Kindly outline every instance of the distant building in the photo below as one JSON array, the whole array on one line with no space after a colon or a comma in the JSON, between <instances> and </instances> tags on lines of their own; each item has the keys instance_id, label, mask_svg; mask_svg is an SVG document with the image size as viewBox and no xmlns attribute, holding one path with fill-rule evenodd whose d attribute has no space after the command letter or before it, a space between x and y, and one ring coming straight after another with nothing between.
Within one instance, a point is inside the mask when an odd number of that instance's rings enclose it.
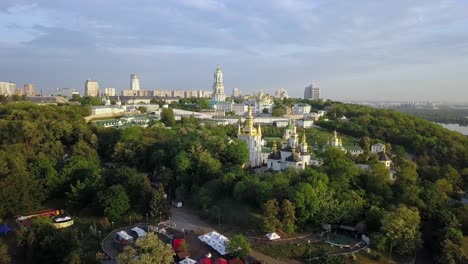
<instances>
[{"instance_id":1,"label":"distant building","mask_svg":"<svg viewBox=\"0 0 468 264\"><path fill-rule=\"evenodd\" d=\"M378 158L380 163L384 164L387 169L390 169L392 162L392 161L385 152L380 152Z\"/></svg>"},{"instance_id":2,"label":"distant building","mask_svg":"<svg viewBox=\"0 0 468 264\"><path fill-rule=\"evenodd\" d=\"M27 96L33 96L37 95L35 93L34 85L32 84L25 84L24 87L24 94Z\"/></svg>"},{"instance_id":3,"label":"distant building","mask_svg":"<svg viewBox=\"0 0 468 264\"><path fill-rule=\"evenodd\" d=\"M276 142L274 142L272 150L267 159L267 168L275 171L284 170L291 167L301 170L305 169L305 167L310 165L319 166L323 164L322 160L316 158L316 157L309 148L306 139L305 134L303 134L302 141L299 141L299 136L296 130L296 126L292 123L289 123L285 130L282 140L281 145L281 149L278 151Z\"/></svg>"},{"instance_id":4,"label":"distant building","mask_svg":"<svg viewBox=\"0 0 468 264\"><path fill-rule=\"evenodd\" d=\"M272 113L274 105L274 102L272 96L263 93L262 89L260 89L259 93L254 98L253 104L254 106L254 113L264 113L264 111L267 113Z\"/></svg>"},{"instance_id":5,"label":"distant building","mask_svg":"<svg viewBox=\"0 0 468 264\"><path fill-rule=\"evenodd\" d=\"M320 98L320 89L317 87L313 87L312 90L312 99L315 100L319 100Z\"/></svg>"},{"instance_id":6,"label":"distant building","mask_svg":"<svg viewBox=\"0 0 468 264\"><path fill-rule=\"evenodd\" d=\"M215 108L216 112L221 113L231 112L233 109L233 105L234 105L233 101L224 101L220 102L217 102L214 106L214 110Z\"/></svg>"},{"instance_id":7,"label":"distant building","mask_svg":"<svg viewBox=\"0 0 468 264\"><path fill-rule=\"evenodd\" d=\"M374 153L378 153L385 152L386 148L385 149L385 144L379 143L372 145L371 148L371 152Z\"/></svg>"},{"instance_id":8,"label":"distant building","mask_svg":"<svg viewBox=\"0 0 468 264\"><path fill-rule=\"evenodd\" d=\"M137 90L128 90L124 89L126 90L122 90L122 96L139 96L139 91Z\"/></svg>"},{"instance_id":9,"label":"distant building","mask_svg":"<svg viewBox=\"0 0 468 264\"><path fill-rule=\"evenodd\" d=\"M115 96L116 94L116 89L114 88L105 88L104 91L104 95L107 96Z\"/></svg>"},{"instance_id":10,"label":"distant building","mask_svg":"<svg viewBox=\"0 0 468 264\"><path fill-rule=\"evenodd\" d=\"M71 88L57 88L56 96L60 96L65 97L71 99L75 93L79 95L79 93L75 90L77 89Z\"/></svg>"},{"instance_id":11,"label":"distant building","mask_svg":"<svg viewBox=\"0 0 468 264\"><path fill-rule=\"evenodd\" d=\"M87 96L94 97L99 96L99 89L98 82L93 80L86 80L85 87L85 96Z\"/></svg>"},{"instance_id":12,"label":"distant building","mask_svg":"<svg viewBox=\"0 0 468 264\"><path fill-rule=\"evenodd\" d=\"M254 119L252 115L252 110L250 106L248 108L248 113L246 119L246 125L242 129L240 122L238 129L238 138L245 141L247 145L249 152L249 165L252 167L257 167L261 165L261 151L262 147L261 132L261 128L258 124L258 129L254 127Z\"/></svg>"},{"instance_id":13,"label":"distant building","mask_svg":"<svg viewBox=\"0 0 468 264\"><path fill-rule=\"evenodd\" d=\"M305 86L304 95L304 99L315 100L321 99L320 98L320 90L318 87L314 87L314 85L312 84L306 87Z\"/></svg>"},{"instance_id":14,"label":"distant building","mask_svg":"<svg viewBox=\"0 0 468 264\"><path fill-rule=\"evenodd\" d=\"M139 77L137 75L133 74L131 74L130 77L130 90L136 91L140 90Z\"/></svg>"},{"instance_id":15,"label":"distant building","mask_svg":"<svg viewBox=\"0 0 468 264\"><path fill-rule=\"evenodd\" d=\"M287 98L289 97L287 91L285 89L281 88L279 89L277 89L275 93L275 97L281 99Z\"/></svg>"},{"instance_id":16,"label":"distant building","mask_svg":"<svg viewBox=\"0 0 468 264\"><path fill-rule=\"evenodd\" d=\"M299 127L308 128L309 128L313 127L314 121L313 119L299 119L297 123Z\"/></svg>"},{"instance_id":17,"label":"distant building","mask_svg":"<svg viewBox=\"0 0 468 264\"><path fill-rule=\"evenodd\" d=\"M226 95L225 97L223 79L223 74L220 66L218 63L217 68L214 74L214 79L213 88L212 101L215 105L217 103L215 102L220 102L225 101Z\"/></svg>"},{"instance_id":18,"label":"distant building","mask_svg":"<svg viewBox=\"0 0 468 264\"><path fill-rule=\"evenodd\" d=\"M239 104L233 103L231 111L233 112L237 115L242 116L248 111L248 105L244 104Z\"/></svg>"},{"instance_id":19,"label":"distant building","mask_svg":"<svg viewBox=\"0 0 468 264\"><path fill-rule=\"evenodd\" d=\"M0 93L1 95L10 96L14 94L16 90L16 83L12 82L0 82Z\"/></svg>"},{"instance_id":20,"label":"distant building","mask_svg":"<svg viewBox=\"0 0 468 264\"><path fill-rule=\"evenodd\" d=\"M311 106L308 104L300 103L296 103L292 108L292 114L294 115L303 114L307 114L311 112Z\"/></svg>"},{"instance_id":21,"label":"distant building","mask_svg":"<svg viewBox=\"0 0 468 264\"><path fill-rule=\"evenodd\" d=\"M119 105L107 105L103 106L92 106L91 111L92 115L97 115L112 114L116 114L125 112L125 108Z\"/></svg>"},{"instance_id":22,"label":"distant building","mask_svg":"<svg viewBox=\"0 0 468 264\"><path fill-rule=\"evenodd\" d=\"M20 89L16 89L14 94L19 96L23 96L23 89L19 88Z\"/></svg>"},{"instance_id":23,"label":"distant building","mask_svg":"<svg viewBox=\"0 0 468 264\"><path fill-rule=\"evenodd\" d=\"M235 98L239 98L241 97L241 93L240 89L236 88L235 89L234 87L232 96Z\"/></svg>"},{"instance_id":24,"label":"distant building","mask_svg":"<svg viewBox=\"0 0 468 264\"><path fill-rule=\"evenodd\" d=\"M177 97L184 98L185 93L183 92L185 91L179 90L175 90L173 91L172 92L172 97Z\"/></svg>"}]
</instances>

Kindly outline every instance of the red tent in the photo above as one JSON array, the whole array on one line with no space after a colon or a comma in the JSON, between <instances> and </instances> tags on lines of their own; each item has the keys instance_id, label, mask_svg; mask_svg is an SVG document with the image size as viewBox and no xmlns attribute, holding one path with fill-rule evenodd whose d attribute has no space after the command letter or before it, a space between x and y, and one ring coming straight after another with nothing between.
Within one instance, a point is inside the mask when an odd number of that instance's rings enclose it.
<instances>
[{"instance_id":1,"label":"red tent","mask_svg":"<svg viewBox=\"0 0 468 264\"><path fill-rule=\"evenodd\" d=\"M236 258L229 260L229 264L243 264L243 261L239 258Z\"/></svg>"},{"instance_id":2,"label":"red tent","mask_svg":"<svg viewBox=\"0 0 468 264\"><path fill-rule=\"evenodd\" d=\"M180 251L179 250L180 245L185 242L185 239L174 239L173 242L172 247L173 245L173 250L176 252Z\"/></svg>"},{"instance_id":3,"label":"red tent","mask_svg":"<svg viewBox=\"0 0 468 264\"><path fill-rule=\"evenodd\" d=\"M216 259L214 263L215 264L228 264L228 261L227 260L223 258L218 258L220 259Z\"/></svg>"},{"instance_id":4,"label":"red tent","mask_svg":"<svg viewBox=\"0 0 468 264\"><path fill-rule=\"evenodd\" d=\"M199 264L212 264L212 259L210 258L205 257L205 258L200 259L198 263Z\"/></svg>"}]
</instances>

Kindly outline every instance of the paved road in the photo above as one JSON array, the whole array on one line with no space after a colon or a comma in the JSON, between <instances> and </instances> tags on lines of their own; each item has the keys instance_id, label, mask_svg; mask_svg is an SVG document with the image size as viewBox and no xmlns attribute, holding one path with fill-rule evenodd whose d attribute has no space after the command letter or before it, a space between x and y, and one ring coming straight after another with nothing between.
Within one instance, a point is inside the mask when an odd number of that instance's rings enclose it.
<instances>
[{"instance_id":1,"label":"paved road","mask_svg":"<svg viewBox=\"0 0 468 264\"><path fill-rule=\"evenodd\" d=\"M212 227L201 219L195 214L184 208L177 208L171 207L171 216L170 223L175 224L177 229L196 230L202 229L208 231L217 230ZM252 251L251 256L258 260L268 264L286 264L284 263L293 264L300 264L301 262L295 260L285 259L279 260L266 255L260 252L256 251Z\"/></svg>"}]
</instances>

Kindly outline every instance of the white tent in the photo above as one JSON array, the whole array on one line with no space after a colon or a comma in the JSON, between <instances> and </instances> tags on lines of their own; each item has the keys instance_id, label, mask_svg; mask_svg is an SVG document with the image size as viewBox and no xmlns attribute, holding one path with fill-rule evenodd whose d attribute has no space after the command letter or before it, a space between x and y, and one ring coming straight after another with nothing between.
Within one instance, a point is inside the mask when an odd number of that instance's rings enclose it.
<instances>
[{"instance_id":1,"label":"white tent","mask_svg":"<svg viewBox=\"0 0 468 264\"><path fill-rule=\"evenodd\" d=\"M200 240L207 244L214 249L220 254L223 255L227 254L227 250L226 247L229 240L228 238L214 231L211 232L206 234L198 237Z\"/></svg>"},{"instance_id":2,"label":"white tent","mask_svg":"<svg viewBox=\"0 0 468 264\"><path fill-rule=\"evenodd\" d=\"M195 264L198 262L192 259L187 257L187 258L184 259L178 262L180 264Z\"/></svg>"},{"instance_id":3,"label":"white tent","mask_svg":"<svg viewBox=\"0 0 468 264\"><path fill-rule=\"evenodd\" d=\"M131 240L134 238L128 234L128 233L124 231L120 231L116 233L119 235L117 236L119 236L124 240Z\"/></svg>"},{"instance_id":4,"label":"white tent","mask_svg":"<svg viewBox=\"0 0 468 264\"><path fill-rule=\"evenodd\" d=\"M147 232L142 229L138 227L135 227L130 230L134 231L136 234L137 232L137 234L139 238L141 237L145 237L147 234Z\"/></svg>"},{"instance_id":5,"label":"white tent","mask_svg":"<svg viewBox=\"0 0 468 264\"><path fill-rule=\"evenodd\" d=\"M273 232L274 233L270 233L266 234L266 235L269 240L273 240L280 239L280 237L277 233Z\"/></svg>"}]
</instances>

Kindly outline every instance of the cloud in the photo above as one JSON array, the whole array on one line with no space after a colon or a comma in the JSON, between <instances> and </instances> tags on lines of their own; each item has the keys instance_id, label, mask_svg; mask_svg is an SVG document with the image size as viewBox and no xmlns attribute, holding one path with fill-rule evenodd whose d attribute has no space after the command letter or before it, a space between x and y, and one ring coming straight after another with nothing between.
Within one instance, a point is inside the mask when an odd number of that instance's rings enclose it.
<instances>
[{"instance_id":1,"label":"cloud","mask_svg":"<svg viewBox=\"0 0 468 264\"><path fill-rule=\"evenodd\" d=\"M179 2L183 5L194 8L204 10L218 10L223 9L226 7L225 6L222 2L214 0L179 0Z\"/></svg>"},{"instance_id":2,"label":"cloud","mask_svg":"<svg viewBox=\"0 0 468 264\"><path fill-rule=\"evenodd\" d=\"M231 64L234 81L237 85L253 88L279 83L283 86L300 87L311 79L339 79L346 86L344 79L364 75L373 74L378 70L390 72L401 67L418 67L422 65L452 60L467 54L468 18L468 1L436 0L417 1L397 0L392 1L286 0L235 1L231 0L181 0L177 1L143 0L137 4L124 0L87 0L73 1L51 0L0 0L0 34L5 37L0 39L2 59L6 57L11 68L22 68L18 61L31 59L41 61L45 68L52 64L58 68L61 56L67 57L67 61L108 61L119 60L132 62L132 67L148 67L151 72L151 64L163 64L185 65L190 60L194 60L190 65L200 71L198 64L215 64L221 61ZM0 67L2 74L13 74L10 68ZM87 69L105 72L109 67ZM209 76L212 69L206 65ZM255 80L245 77L256 75ZM170 77L165 85L171 86ZM194 81L202 77L192 76ZM112 76L108 71L103 76Z\"/></svg>"}]
</instances>

